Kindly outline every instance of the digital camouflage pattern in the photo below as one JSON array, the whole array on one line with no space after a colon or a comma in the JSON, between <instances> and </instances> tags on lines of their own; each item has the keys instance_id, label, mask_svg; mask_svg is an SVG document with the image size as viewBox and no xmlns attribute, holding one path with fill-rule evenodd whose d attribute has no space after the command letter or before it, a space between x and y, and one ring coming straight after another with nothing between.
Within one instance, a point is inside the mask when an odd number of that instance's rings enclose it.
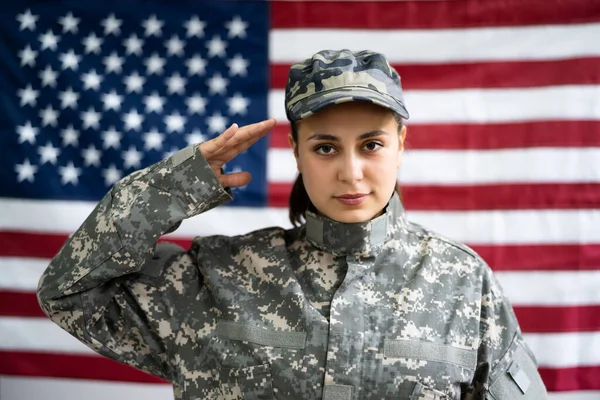
<instances>
[{"instance_id":1,"label":"digital camouflage pattern","mask_svg":"<svg viewBox=\"0 0 600 400\"><path fill-rule=\"evenodd\" d=\"M405 119L409 119L409 114L405 106L401 84L401 79L399 75L382 54L366 50L355 52L346 49L342 50L324 50L301 62L292 65L288 75L288 79L285 92L285 105L287 118L291 121L298 121L329 105L359 100L368 101L392 110L397 113Z\"/></svg>"},{"instance_id":2,"label":"digital camouflage pattern","mask_svg":"<svg viewBox=\"0 0 600 400\"><path fill-rule=\"evenodd\" d=\"M124 178L104 197L76 233L66 242L39 280L38 299L45 313L59 326L102 355L171 381L176 400L303 399L347 400L392 399L417 400L448 399L547 399L546 392L538 374L535 359L524 342L515 317L489 267L472 251L406 220L400 199L395 194L383 215L367 223L341 224L308 212L306 224L293 229L269 228L238 236L196 237L188 250L156 239L178 227L183 219L198 215L232 199L231 194L222 187L196 145L190 146L169 158Z\"/></svg>"}]
</instances>

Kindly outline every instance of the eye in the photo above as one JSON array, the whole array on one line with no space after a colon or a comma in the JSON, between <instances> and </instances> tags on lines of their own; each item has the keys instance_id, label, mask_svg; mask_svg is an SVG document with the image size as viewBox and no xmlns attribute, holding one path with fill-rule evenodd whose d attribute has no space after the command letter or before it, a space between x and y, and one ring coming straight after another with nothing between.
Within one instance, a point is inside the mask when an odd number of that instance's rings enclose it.
<instances>
[{"instance_id":1,"label":"eye","mask_svg":"<svg viewBox=\"0 0 600 400\"><path fill-rule=\"evenodd\" d=\"M319 154L324 155L329 155L334 153L336 151L335 150L332 146L324 144L323 145L319 145L315 147L315 151Z\"/></svg>"},{"instance_id":2,"label":"eye","mask_svg":"<svg viewBox=\"0 0 600 400\"><path fill-rule=\"evenodd\" d=\"M378 142L373 141L365 144L364 147L366 150L370 152L375 151L379 148L382 147L382 144Z\"/></svg>"}]
</instances>

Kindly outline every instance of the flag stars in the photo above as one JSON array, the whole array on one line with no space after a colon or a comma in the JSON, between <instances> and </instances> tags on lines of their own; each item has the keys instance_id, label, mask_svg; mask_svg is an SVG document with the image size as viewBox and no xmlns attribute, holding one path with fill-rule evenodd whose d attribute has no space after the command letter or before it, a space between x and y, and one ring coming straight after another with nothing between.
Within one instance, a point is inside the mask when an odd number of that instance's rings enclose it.
<instances>
[{"instance_id":1,"label":"flag stars","mask_svg":"<svg viewBox=\"0 0 600 400\"><path fill-rule=\"evenodd\" d=\"M145 144L144 146L145 150L152 150L150 149L159 150L162 148L164 137L155 127L152 130L144 134L144 140Z\"/></svg>"},{"instance_id":2,"label":"flag stars","mask_svg":"<svg viewBox=\"0 0 600 400\"><path fill-rule=\"evenodd\" d=\"M53 109L51 105L48 105L45 109L40 112L40 117L42 120L42 126L56 126L58 121L58 113L57 111Z\"/></svg>"},{"instance_id":3,"label":"flag stars","mask_svg":"<svg viewBox=\"0 0 600 400\"><path fill-rule=\"evenodd\" d=\"M106 186L112 186L120 180L122 176L121 171L113 164L112 164L107 168L102 170L102 174L104 178Z\"/></svg>"},{"instance_id":4,"label":"flag stars","mask_svg":"<svg viewBox=\"0 0 600 400\"><path fill-rule=\"evenodd\" d=\"M113 89L110 93L102 95L102 100L104 104L104 109L106 110L110 110L119 111L123 100L123 97L117 94L117 92Z\"/></svg>"},{"instance_id":5,"label":"flag stars","mask_svg":"<svg viewBox=\"0 0 600 400\"><path fill-rule=\"evenodd\" d=\"M16 19L19 21L20 25L20 30L29 30L34 31L36 28L36 23L39 18L40 17L31 13L30 9L26 9L28 10L23 14L19 14Z\"/></svg>"},{"instance_id":6,"label":"flag stars","mask_svg":"<svg viewBox=\"0 0 600 400\"><path fill-rule=\"evenodd\" d=\"M194 130L191 134L186 135L186 140L188 145L199 144L204 142L208 139L198 130Z\"/></svg>"},{"instance_id":7,"label":"flag stars","mask_svg":"<svg viewBox=\"0 0 600 400\"><path fill-rule=\"evenodd\" d=\"M76 70L80 61L81 57L75 54L73 50L71 50L67 53L64 53L59 57L61 61L63 70L69 69Z\"/></svg>"},{"instance_id":8,"label":"flag stars","mask_svg":"<svg viewBox=\"0 0 600 400\"><path fill-rule=\"evenodd\" d=\"M133 72L133 73L124 79L124 80L126 87L127 92L132 93L137 93L141 92L144 84L145 83L145 79L136 72Z\"/></svg>"},{"instance_id":9,"label":"flag stars","mask_svg":"<svg viewBox=\"0 0 600 400\"><path fill-rule=\"evenodd\" d=\"M206 119L210 130L213 134L214 133L218 134L222 132L226 129L227 122L227 119L219 113L216 113Z\"/></svg>"},{"instance_id":10,"label":"flag stars","mask_svg":"<svg viewBox=\"0 0 600 400\"><path fill-rule=\"evenodd\" d=\"M211 40L207 42L208 53L209 57L213 57L217 56L221 57L225 57L226 53L225 51L227 44L227 43L217 36L216 36L211 39Z\"/></svg>"},{"instance_id":11,"label":"flag stars","mask_svg":"<svg viewBox=\"0 0 600 400\"><path fill-rule=\"evenodd\" d=\"M124 163L123 167L126 169L131 168L141 168L142 153L136 149L132 145L128 150L122 153L122 158L123 156Z\"/></svg>"},{"instance_id":12,"label":"flag stars","mask_svg":"<svg viewBox=\"0 0 600 400\"><path fill-rule=\"evenodd\" d=\"M187 80L183 78L177 73L172 76L166 80L167 86L167 90L169 94L178 94L183 95L185 90L184 91Z\"/></svg>"},{"instance_id":13,"label":"flag stars","mask_svg":"<svg viewBox=\"0 0 600 400\"><path fill-rule=\"evenodd\" d=\"M19 52L19 56L21 60L21 66L34 66L35 64L35 60L37 56L37 52L32 49L29 45L26 48Z\"/></svg>"},{"instance_id":14,"label":"flag stars","mask_svg":"<svg viewBox=\"0 0 600 400\"><path fill-rule=\"evenodd\" d=\"M49 31L42 35L40 35L39 39L41 43L41 50L49 49L53 50L53 51L57 49L57 45L59 40L59 37L54 34L50 29Z\"/></svg>"},{"instance_id":15,"label":"flag stars","mask_svg":"<svg viewBox=\"0 0 600 400\"><path fill-rule=\"evenodd\" d=\"M96 111L91 107L87 111L82 113L83 127L85 129L91 128L95 129L99 129L100 125L101 113Z\"/></svg>"},{"instance_id":16,"label":"flag stars","mask_svg":"<svg viewBox=\"0 0 600 400\"><path fill-rule=\"evenodd\" d=\"M38 133L38 129L32 126L30 121L27 121L25 125L17 127L17 132L19 136L19 143L21 144L27 142L31 144L35 144L36 136Z\"/></svg>"},{"instance_id":17,"label":"flag stars","mask_svg":"<svg viewBox=\"0 0 600 400\"><path fill-rule=\"evenodd\" d=\"M162 28L164 24L164 22L157 19L155 15L152 15L149 19L145 20L142 24L144 27L146 36L154 36L158 37L162 35Z\"/></svg>"},{"instance_id":18,"label":"flag stars","mask_svg":"<svg viewBox=\"0 0 600 400\"><path fill-rule=\"evenodd\" d=\"M70 108L75 109L79 98L79 94L73 91L73 90L70 86L66 91L60 92L59 96L61 100L61 108L66 109L66 108Z\"/></svg>"},{"instance_id":19,"label":"flag stars","mask_svg":"<svg viewBox=\"0 0 600 400\"><path fill-rule=\"evenodd\" d=\"M193 55L195 56L191 58L186 61L186 64L188 68L188 73L190 76L195 75L203 75L205 72L206 65L206 61L199 56L197 55Z\"/></svg>"},{"instance_id":20,"label":"flag stars","mask_svg":"<svg viewBox=\"0 0 600 400\"><path fill-rule=\"evenodd\" d=\"M225 24L228 30L228 37L231 38L239 37L240 38L246 38L246 30L249 24L244 21L237 15L233 20Z\"/></svg>"},{"instance_id":21,"label":"flag stars","mask_svg":"<svg viewBox=\"0 0 600 400\"><path fill-rule=\"evenodd\" d=\"M145 64L147 68L147 72L149 75L152 74L162 74L165 63L165 59L162 58L155 53L150 57L145 60Z\"/></svg>"},{"instance_id":22,"label":"flag stars","mask_svg":"<svg viewBox=\"0 0 600 400\"><path fill-rule=\"evenodd\" d=\"M25 181L34 182L34 176L36 172L37 174L38 167L30 163L29 159L27 159L21 164L15 165L15 170L17 173L17 179L19 183Z\"/></svg>"},{"instance_id":23,"label":"flag stars","mask_svg":"<svg viewBox=\"0 0 600 400\"><path fill-rule=\"evenodd\" d=\"M50 163L55 165L58 162L59 148L53 146L51 142L49 142L44 146L38 148L38 152L40 156L40 164Z\"/></svg>"},{"instance_id":24,"label":"flag stars","mask_svg":"<svg viewBox=\"0 0 600 400\"><path fill-rule=\"evenodd\" d=\"M70 146L77 147L78 145L79 133L78 131L74 129L73 125L69 125L67 128L61 131L62 145L64 147Z\"/></svg>"},{"instance_id":25,"label":"flag stars","mask_svg":"<svg viewBox=\"0 0 600 400\"><path fill-rule=\"evenodd\" d=\"M247 108L249 105L249 100L237 93L235 95L227 100L230 115L240 114L241 115L245 115L247 112Z\"/></svg>"},{"instance_id":26,"label":"flag stars","mask_svg":"<svg viewBox=\"0 0 600 400\"><path fill-rule=\"evenodd\" d=\"M100 38L93 33L92 33L86 37L82 42L85 48L85 52L86 54L90 54L92 53L97 54L101 52L101 46L104 40Z\"/></svg>"},{"instance_id":27,"label":"flag stars","mask_svg":"<svg viewBox=\"0 0 600 400\"><path fill-rule=\"evenodd\" d=\"M133 54L138 56L142 53L143 41L134 34L132 34L129 38L124 41L124 45L126 50L126 54L128 55L132 55Z\"/></svg>"},{"instance_id":28,"label":"flag stars","mask_svg":"<svg viewBox=\"0 0 600 400\"><path fill-rule=\"evenodd\" d=\"M144 119L142 114L140 114L134 109L133 109L122 117L125 124L125 129L128 130L140 130L142 124Z\"/></svg>"},{"instance_id":29,"label":"flag stars","mask_svg":"<svg viewBox=\"0 0 600 400\"><path fill-rule=\"evenodd\" d=\"M61 176L61 181L63 185L70 183L77 186L79 177L81 174L81 168L76 168L71 160L65 167L59 167L59 172Z\"/></svg>"},{"instance_id":30,"label":"flag stars","mask_svg":"<svg viewBox=\"0 0 600 400\"><path fill-rule=\"evenodd\" d=\"M106 68L106 72L108 73L112 72L119 73L122 71L122 68L124 60L123 58L118 56L116 52L112 52L110 56L104 58L104 63Z\"/></svg>"},{"instance_id":31,"label":"flag stars","mask_svg":"<svg viewBox=\"0 0 600 400\"><path fill-rule=\"evenodd\" d=\"M228 60L229 74L232 76L240 75L241 76L247 76L247 69L250 63L240 55L236 54L232 59Z\"/></svg>"},{"instance_id":32,"label":"flag stars","mask_svg":"<svg viewBox=\"0 0 600 400\"><path fill-rule=\"evenodd\" d=\"M33 89L30 83L26 88L18 90L18 95L20 99L20 105L22 106L29 105L33 107L35 107L37 99L39 95L39 91Z\"/></svg>"},{"instance_id":33,"label":"flag stars","mask_svg":"<svg viewBox=\"0 0 600 400\"><path fill-rule=\"evenodd\" d=\"M165 119L165 123L169 132L182 132L185 124L186 122L186 118L178 113L179 112L174 112L166 117Z\"/></svg>"},{"instance_id":34,"label":"flag stars","mask_svg":"<svg viewBox=\"0 0 600 400\"><path fill-rule=\"evenodd\" d=\"M42 87L47 87L45 86L54 87L56 86L57 74L50 66L47 66L39 75L40 78L42 82Z\"/></svg>"},{"instance_id":35,"label":"flag stars","mask_svg":"<svg viewBox=\"0 0 600 400\"><path fill-rule=\"evenodd\" d=\"M200 37L204 36L204 30L206 26L205 22L201 21L197 16L195 16L189 20L184 24L186 28L188 37Z\"/></svg>"},{"instance_id":36,"label":"flag stars","mask_svg":"<svg viewBox=\"0 0 600 400\"><path fill-rule=\"evenodd\" d=\"M102 82L102 76L96 73L94 69L88 73L82 75L82 79L84 84L84 88L87 89L91 89L98 90L101 82Z\"/></svg>"},{"instance_id":37,"label":"flag stars","mask_svg":"<svg viewBox=\"0 0 600 400\"><path fill-rule=\"evenodd\" d=\"M117 19L116 18L114 14L111 14L111 15L102 21L101 24L104 28L104 35L106 36L111 34L116 35L120 34L120 28L122 24L122 21Z\"/></svg>"},{"instance_id":38,"label":"flag stars","mask_svg":"<svg viewBox=\"0 0 600 400\"><path fill-rule=\"evenodd\" d=\"M74 15L70 12L65 16L61 18L60 17L59 23L62 25L63 29L63 33L71 32L72 33L77 33L78 29L78 25L80 21L80 19L74 17Z\"/></svg>"},{"instance_id":39,"label":"flag stars","mask_svg":"<svg viewBox=\"0 0 600 400\"><path fill-rule=\"evenodd\" d=\"M103 146L105 150L109 148L118 149L120 146L121 134L116 130L114 126L111 126L108 130L102 133Z\"/></svg>"},{"instance_id":40,"label":"flag stars","mask_svg":"<svg viewBox=\"0 0 600 400\"><path fill-rule=\"evenodd\" d=\"M189 113L192 114L196 113L197 114L201 114L205 112L205 110L207 102L203 97L197 94L194 94L194 95L190 97L186 100L186 105L187 103Z\"/></svg>"},{"instance_id":41,"label":"flag stars","mask_svg":"<svg viewBox=\"0 0 600 400\"><path fill-rule=\"evenodd\" d=\"M144 102L146 106L146 113L155 112L159 113L162 112L165 101L164 98L160 97L157 92L153 92L150 96L146 96L144 99Z\"/></svg>"},{"instance_id":42,"label":"flag stars","mask_svg":"<svg viewBox=\"0 0 600 400\"><path fill-rule=\"evenodd\" d=\"M211 94L224 94L226 90L228 84L228 80L224 78L219 74L218 73L214 75L208 80L209 92Z\"/></svg>"},{"instance_id":43,"label":"flag stars","mask_svg":"<svg viewBox=\"0 0 600 400\"><path fill-rule=\"evenodd\" d=\"M167 51L168 55L172 55L183 56L184 52L183 52L185 44L185 43L176 36L173 36L166 44Z\"/></svg>"},{"instance_id":44,"label":"flag stars","mask_svg":"<svg viewBox=\"0 0 600 400\"><path fill-rule=\"evenodd\" d=\"M97 149L94 145L90 144L87 149L82 150L82 156L84 160L84 166L91 166L100 167L101 163L101 151Z\"/></svg>"}]
</instances>

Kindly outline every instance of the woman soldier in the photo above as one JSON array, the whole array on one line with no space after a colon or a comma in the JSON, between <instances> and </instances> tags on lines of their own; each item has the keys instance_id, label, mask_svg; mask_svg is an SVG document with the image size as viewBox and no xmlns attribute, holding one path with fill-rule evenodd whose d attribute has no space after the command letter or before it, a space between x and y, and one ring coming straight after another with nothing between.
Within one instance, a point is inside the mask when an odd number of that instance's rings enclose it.
<instances>
[{"instance_id":1,"label":"woman soldier","mask_svg":"<svg viewBox=\"0 0 600 400\"><path fill-rule=\"evenodd\" d=\"M474 251L407 220L395 187L406 134L402 121L408 118L398 74L380 53L327 50L291 67L285 94L285 108L292 127L290 138L299 173L290 197L290 216L295 228L272 227L237 236L196 237L188 250L156 239L175 230L184 219L196 216L232 199L229 188L247 184L251 177L247 172L224 174L221 167L262 137L276 124L273 119L240 128L234 124L214 140L188 147L162 161L127 176L112 188L52 261L39 281L38 297L43 310L57 324L98 353L172 382L176 399L320 399L331 400L386 399L547 399L546 391L538 373L535 359L525 342L512 309L486 263Z\"/></svg>"}]
</instances>

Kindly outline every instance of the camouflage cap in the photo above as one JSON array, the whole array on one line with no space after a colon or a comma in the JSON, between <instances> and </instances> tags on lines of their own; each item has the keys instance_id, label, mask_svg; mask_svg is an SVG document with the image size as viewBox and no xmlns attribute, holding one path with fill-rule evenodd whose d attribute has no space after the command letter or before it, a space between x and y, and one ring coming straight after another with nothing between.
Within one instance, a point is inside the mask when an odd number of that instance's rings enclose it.
<instances>
[{"instance_id":1,"label":"camouflage cap","mask_svg":"<svg viewBox=\"0 0 600 400\"><path fill-rule=\"evenodd\" d=\"M327 50L319 51L310 58L292 65L289 72L285 93L285 104L287 118L291 121L298 121L329 105L359 100L366 101L385 107L394 111L407 120L409 115L404 103L400 77L396 70L390 65L383 54L366 50L358 51L344 50Z\"/></svg>"}]
</instances>

